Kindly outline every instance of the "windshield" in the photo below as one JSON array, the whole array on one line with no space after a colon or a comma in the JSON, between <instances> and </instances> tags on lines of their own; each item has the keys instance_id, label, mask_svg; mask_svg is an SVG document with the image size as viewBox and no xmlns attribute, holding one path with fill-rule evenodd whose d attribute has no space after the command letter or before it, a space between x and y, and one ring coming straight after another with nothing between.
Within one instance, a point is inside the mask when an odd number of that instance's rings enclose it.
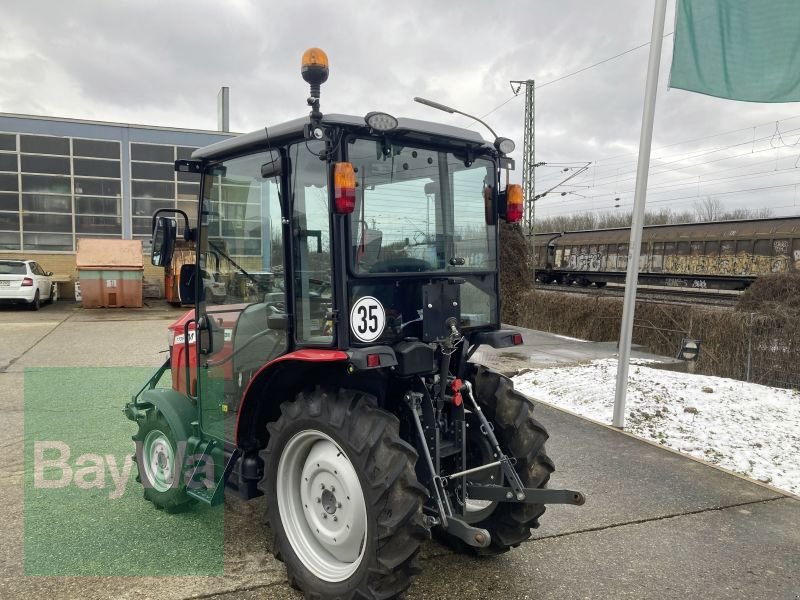
<instances>
[{"instance_id":1,"label":"windshield","mask_svg":"<svg viewBox=\"0 0 800 600\"><path fill-rule=\"evenodd\" d=\"M470 164L465 157L446 152L398 145L378 140L355 139L348 143L348 159L356 168L357 186L356 207L351 216L351 263L357 273L383 273L445 271L494 271L496 267L496 234L492 216L493 163L484 159L476 159Z\"/></svg>"}]
</instances>

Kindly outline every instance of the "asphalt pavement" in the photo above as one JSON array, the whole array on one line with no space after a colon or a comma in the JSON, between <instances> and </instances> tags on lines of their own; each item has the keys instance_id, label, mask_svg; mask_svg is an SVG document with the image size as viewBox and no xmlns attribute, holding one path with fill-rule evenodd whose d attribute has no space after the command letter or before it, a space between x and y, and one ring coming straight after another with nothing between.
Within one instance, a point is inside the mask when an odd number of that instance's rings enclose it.
<instances>
[{"instance_id":1,"label":"asphalt pavement","mask_svg":"<svg viewBox=\"0 0 800 600\"><path fill-rule=\"evenodd\" d=\"M406 596L412 599L501 598L517 599L626 598L800 599L800 499L559 410L540 404L535 411L552 435L547 448L557 467L550 486L581 490L588 498L584 507L551 506L530 541L499 558L477 559L458 555L432 541L422 547L421 572ZM190 563L184 576L149 576L157 566L136 575L136 548L129 548L127 564L90 576L31 576L30 555L33 549L46 558L32 540L49 539L47 529L30 531L37 515L27 512L29 531L24 530L25 504L42 500L28 488L30 460L26 467L25 450L36 430L26 425L26 392L36 391L39 411L59 410L59 395L97 378L101 388L79 409L92 413L97 405L108 411L108 429L92 425L78 435L81 444L108 444L110 435L116 439L120 413L114 408L140 374L161 363L166 345L166 326L182 313L160 304L140 310L85 311L71 303L58 303L36 313L0 307L0 445L5 453L0 465L0 518L5 525L0 546L0 598L154 598L297 599L302 597L287 585L284 568L270 554L271 534L262 524L263 499L246 502L227 497L224 509L224 534L219 540L224 576L192 576ZM151 531L167 531L145 558L154 563L193 556L183 544L203 551L202 522L191 516L168 516L147 506L139 495L130 494L106 512L89 515L107 536L123 544L127 534L152 518ZM483 359L507 371L550 363L574 362L613 354L614 348L526 332L527 346L502 353L483 353ZM176 519L194 532L178 543ZM51 389L41 375L51 372L57 375ZM54 540L51 553L60 559L65 552ZM103 540L89 537L86 543L100 547Z\"/></svg>"}]
</instances>

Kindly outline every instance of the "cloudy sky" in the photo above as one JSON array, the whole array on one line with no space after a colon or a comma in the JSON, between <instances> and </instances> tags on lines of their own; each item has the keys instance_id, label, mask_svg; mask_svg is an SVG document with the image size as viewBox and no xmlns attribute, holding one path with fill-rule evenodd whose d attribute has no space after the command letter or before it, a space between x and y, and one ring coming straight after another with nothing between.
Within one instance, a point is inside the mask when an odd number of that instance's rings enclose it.
<instances>
[{"instance_id":1,"label":"cloudy sky","mask_svg":"<svg viewBox=\"0 0 800 600\"><path fill-rule=\"evenodd\" d=\"M439 112L414 103L413 96L424 96L483 117L501 134L523 143L524 91L515 99L509 81L532 78L541 86L536 92L536 159L550 164L537 170L537 193L549 189L573 172L561 170L590 162L590 169L537 202L537 215L631 209L648 50L647 46L558 82L547 83L650 41L653 3L640 0L514 0L502 2L407 0L401 3L355 0L331 2L221 0L184 3L143 0L87 1L35 1L6 3L0 23L0 112L42 115L201 129L216 128L216 96L219 86L231 87L231 129L245 131L305 114L307 89L299 74L300 56L311 45L325 49L331 62L331 75L322 92L322 111L362 114L372 110L466 126L471 120ZM729 208L770 206L777 215L800 214L796 188L800 181L800 104L759 104L732 102L667 88L673 37L667 36L662 53L648 207L692 210L696 200L716 196ZM669 0L666 33L673 30L674 0Z\"/></svg>"}]
</instances>

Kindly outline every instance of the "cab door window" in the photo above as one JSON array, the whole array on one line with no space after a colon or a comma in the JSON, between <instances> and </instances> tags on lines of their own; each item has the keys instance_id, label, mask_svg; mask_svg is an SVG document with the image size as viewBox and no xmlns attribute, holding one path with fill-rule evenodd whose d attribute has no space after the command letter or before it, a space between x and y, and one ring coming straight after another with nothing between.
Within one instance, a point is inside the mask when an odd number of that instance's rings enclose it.
<instances>
[{"instance_id":1,"label":"cab door window","mask_svg":"<svg viewBox=\"0 0 800 600\"><path fill-rule=\"evenodd\" d=\"M278 151L265 151L224 161L209 167L204 178L199 249L196 264L190 251L186 253L187 264L183 268L191 269L200 295L199 314L206 324L203 333L211 342L201 344L211 349L198 360L199 387L202 392L201 419L203 430L217 437L232 436L242 394L261 367L285 352L288 344L287 328L280 325L286 312L284 276L284 252L280 176L262 177L262 167L279 159Z\"/></svg>"},{"instance_id":2,"label":"cab door window","mask_svg":"<svg viewBox=\"0 0 800 600\"><path fill-rule=\"evenodd\" d=\"M332 328L326 317L330 311L332 300L332 274L328 180L328 162L319 158L325 144L321 142L303 142L290 147L290 158L293 170L291 176L294 281L295 335L299 344L330 345L333 341Z\"/></svg>"}]
</instances>

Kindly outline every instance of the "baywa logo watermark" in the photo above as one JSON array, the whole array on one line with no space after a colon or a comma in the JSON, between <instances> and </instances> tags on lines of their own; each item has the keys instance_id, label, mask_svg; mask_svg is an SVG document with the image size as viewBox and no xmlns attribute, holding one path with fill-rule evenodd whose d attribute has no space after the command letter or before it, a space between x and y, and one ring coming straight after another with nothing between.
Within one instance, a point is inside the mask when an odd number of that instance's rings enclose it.
<instances>
[{"instance_id":1,"label":"baywa logo watermark","mask_svg":"<svg viewBox=\"0 0 800 600\"><path fill-rule=\"evenodd\" d=\"M24 570L29 576L178 576L191 575L216 576L224 574L224 503L212 506L204 502L185 502L183 510L158 510L159 506L171 504L179 487L213 489L223 458L194 455L202 449L173 439L163 427L144 431L122 415L120 409L152 374L151 368L46 368L26 369L24 383L25 474L24 479Z\"/></svg>"},{"instance_id":2,"label":"baywa logo watermark","mask_svg":"<svg viewBox=\"0 0 800 600\"><path fill-rule=\"evenodd\" d=\"M178 442L177 451L173 456L170 448L162 446L149 447L146 455L143 442L135 441L135 453L119 457L113 454L83 453L75 457L70 445L63 441L34 441L33 454L33 489L62 489L72 486L85 490L108 489L108 499L115 500L121 499L131 484L161 491L178 488L180 484L189 489L208 489L213 487L215 478L214 461L210 455L186 453L186 442ZM130 481L135 462L138 462L139 483Z\"/></svg>"}]
</instances>

